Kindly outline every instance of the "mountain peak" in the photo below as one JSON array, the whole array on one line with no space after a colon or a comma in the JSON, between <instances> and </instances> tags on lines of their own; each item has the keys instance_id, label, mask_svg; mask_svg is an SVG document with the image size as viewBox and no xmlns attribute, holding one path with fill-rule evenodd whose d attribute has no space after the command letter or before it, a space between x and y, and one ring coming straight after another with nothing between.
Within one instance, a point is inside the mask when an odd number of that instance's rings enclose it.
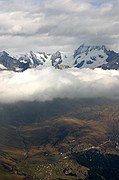
<instances>
[{"instance_id":1,"label":"mountain peak","mask_svg":"<svg viewBox=\"0 0 119 180\"><path fill-rule=\"evenodd\" d=\"M82 46L81 44L77 50L75 50L74 54L74 58L78 55L84 53L87 55L88 53L89 52L93 50L99 50L97 51L102 50L103 50L106 54L107 50L105 45L85 45L85 43L82 44Z\"/></svg>"},{"instance_id":2,"label":"mountain peak","mask_svg":"<svg viewBox=\"0 0 119 180\"><path fill-rule=\"evenodd\" d=\"M0 51L0 57L3 56L9 56L9 55L6 51L2 51L1 53Z\"/></svg>"}]
</instances>

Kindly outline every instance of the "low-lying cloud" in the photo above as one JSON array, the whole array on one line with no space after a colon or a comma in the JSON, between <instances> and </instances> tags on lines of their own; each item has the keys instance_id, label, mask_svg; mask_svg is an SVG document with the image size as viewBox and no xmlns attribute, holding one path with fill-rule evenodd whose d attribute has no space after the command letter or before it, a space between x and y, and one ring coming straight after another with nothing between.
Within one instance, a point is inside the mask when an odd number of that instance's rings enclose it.
<instances>
[{"instance_id":1,"label":"low-lying cloud","mask_svg":"<svg viewBox=\"0 0 119 180\"><path fill-rule=\"evenodd\" d=\"M51 68L35 69L30 69L22 73L18 73L5 71L1 71L0 74L0 103L9 103L21 101L43 101L52 100L56 98L93 98L97 97L112 98L119 98L119 71L113 70L106 70L97 69L93 70L89 69L80 69L80 70L75 68L60 70L56 70L56 69L49 67Z\"/></svg>"}]
</instances>

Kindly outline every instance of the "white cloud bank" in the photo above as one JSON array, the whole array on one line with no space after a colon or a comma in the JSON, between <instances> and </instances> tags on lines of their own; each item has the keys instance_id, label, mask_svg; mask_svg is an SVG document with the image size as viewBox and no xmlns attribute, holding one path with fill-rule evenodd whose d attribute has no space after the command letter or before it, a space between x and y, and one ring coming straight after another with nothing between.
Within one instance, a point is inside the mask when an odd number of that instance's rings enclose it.
<instances>
[{"instance_id":1,"label":"white cloud bank","mask_svg":"<svg viewBox=\"0 0 119 180\"><path fill-rule=\"evenodd\" d=\"M41 101L52 100L55 98L86 98L99 97L114 98L119 99L119 71L113 70L106 70L97 69L93 70L87 69L73 69L57 70L53 68L45 68L41 70L37 69L30 69L22 73L17 73L4 71L0 72L0 103L8 103L22 101L35 101L33 100Z\"/></svg>"}]
</instances>

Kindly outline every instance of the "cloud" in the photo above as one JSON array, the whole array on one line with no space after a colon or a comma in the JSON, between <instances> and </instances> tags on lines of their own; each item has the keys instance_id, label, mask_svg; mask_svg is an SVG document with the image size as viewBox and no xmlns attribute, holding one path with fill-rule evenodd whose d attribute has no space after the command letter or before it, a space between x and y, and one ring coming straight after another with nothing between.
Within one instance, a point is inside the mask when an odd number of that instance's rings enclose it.
<instances>
[{"instance_id":1,"label":"cloud","mask_svg":"<svg viewBox=\"0 0 119 180\"><path fill-rule=\"evenodd\" d=\"M8 103L22 101L47 101L52 100L56 98L93 98L97 97L106 98L110 98L119 99L119 71L113 70L106 70L97 69L93 70L89 69L78 69L74 68L61 70L57 70L52 67L40 69L29 69L22 73L18 73L5 71L1 71L0 74L0 102L3 103Z\"/></svg>"},{"instance_id":2,"label":"cloud","mask_svg":"<svg viewBox=\"0 0 119 180\"><path fill-rule=\"evenodd\" d=\"M88 44L104 44L113 49L119 52L119 44L118 40L119 34L118 28L119 30L119 13L118 9L119 5L119 0L100 0L100 2L97 0L44 0L46 1L38 0L0 0L0 5L1 9L0 14L0 39L2 39L1 44L5 45L4 46L5 50L19 52L28 51L32 49L38 50L40 49L48 52L54 50L59 50L67 52L74 50L81 44L84 42ZM2 45L0 47L1 51L3 49ZM49 45L51 46L49 51ZM11 43L8 44L9 40Z\"/></svg>"}]
</instances>

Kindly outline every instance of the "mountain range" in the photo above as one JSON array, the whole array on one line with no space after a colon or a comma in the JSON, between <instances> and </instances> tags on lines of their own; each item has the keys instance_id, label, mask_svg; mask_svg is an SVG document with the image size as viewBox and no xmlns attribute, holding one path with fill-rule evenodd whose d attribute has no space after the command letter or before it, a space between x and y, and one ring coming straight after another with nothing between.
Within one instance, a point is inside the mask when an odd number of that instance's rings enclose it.
<instances>
[{"instance_id":1,"label":"mountain range","mask_svg":"<svg viewBox=\"0 0 119 180\"><path fill-rule=\"evenodd\" d=\"M49 66L53 66L57 69L72 68L70 67L81 68L89 68L93 69L97 68L101 68L105 70L108 69L115 69L115 70L119 69L119 53L116 52L112 50L108 50L105 45L97 46L93 46L82 44L74 52L70 57L59 51L55 52L57 53L50 54L43 52L36 52L30 51L30 52L20 56L19 58L11 56L11 55L4 51L0 52L0 70L11 70L16 72L20 72L24 71L29 68L34 68L38 66L42 67L41 68Z\"/></svg>"}]
</instances>

